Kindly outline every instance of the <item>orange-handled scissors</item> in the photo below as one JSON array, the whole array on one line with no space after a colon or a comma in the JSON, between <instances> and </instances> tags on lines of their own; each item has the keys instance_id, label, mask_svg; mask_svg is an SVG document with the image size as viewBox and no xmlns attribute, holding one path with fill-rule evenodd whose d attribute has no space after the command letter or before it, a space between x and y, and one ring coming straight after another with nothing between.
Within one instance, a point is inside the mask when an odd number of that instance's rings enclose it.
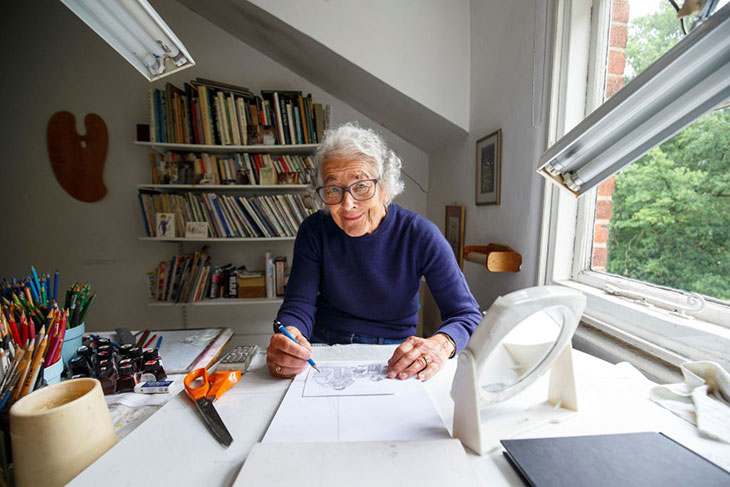
<instances>
[{"instance_id":1,"label":"orange-handled scissors","mask_svg":"<svg viewBox=\"0 0 730 487\"><path fill-rule=\"evenodd\" d=\"M213 405L213 401L219 398L231 387L241 379L241 370L215 372L209 375L205 368L199 368L186 375L184 382L186 393L194 403L212 434L226 447L230 446L233 440ZM202 379L202 384L196 387L193 383L197 379Z\"/></svg>"}]
</instances>

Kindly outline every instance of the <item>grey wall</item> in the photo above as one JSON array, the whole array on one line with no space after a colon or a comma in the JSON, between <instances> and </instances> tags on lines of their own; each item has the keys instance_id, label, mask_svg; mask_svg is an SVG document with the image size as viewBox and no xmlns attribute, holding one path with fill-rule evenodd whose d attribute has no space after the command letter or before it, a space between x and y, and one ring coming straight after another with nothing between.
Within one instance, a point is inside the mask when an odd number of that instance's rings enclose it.
<instances>
[{"instance_id":1,"label":"grey wall","mask_svg":"<svg viewBox=\"0 0 730 487\"><path fill-rule=\"evenodd\" d=\"M46 0L34 2L12 2L5 6L0 34L4 50L3 99L0 140L4 158L0 165L0 207L4 213L0 233L0 276L26 276L32 263L40 271L60 270L63 284L73 281L89 281L99 295L87 321L89 328L99 330L125 326L132 328L173 328L181 325L181 307L148 307L144 273L177 251L177 245L137 240L144 233L136 197L136 184L148 182L147 151L133 145L136 123L148 123L147 92L152 87L163 87L164 81L151 84L58 1ZM428 188L428 156L336 99L171 0L154 1L153 5L193 55L198 65L168 78L175 85L198 76L244 85L255 91L262 89L296 89L312 93L316 100L332 105L332 124L353 120L381 131L388 141L403 158L406 172L424 188ZM76 116L79 133L83 133L83 116L94 112L105 120L109 133L109 148L103 175L109 192L103 200L90 204L74 200L57 184L51 169L45 143L47 121L55 111L68 110ZM191 327L221 324L233 327L239 340L265 343L277 307L273 305L191 308L187 318ZM264 251L290 255L291 244L213 244L211 251L216 263L234 262L261 269ZM406 177L406 190L398 202L409 209L426 214L426 194ZM186 252L196 248L186 244Z\"/></svg>"},{"instance_id":2,"label":"grey wall","mask_svg":"<svg viewBox=\"0 0 730 487\"><path fill-rule=\"evenodd\" d=\"M543 85L544 28L538 30L537 45L533 47L533 17L535 2L526 0L514 0L506 2L491 2L471 0L471 116L469 136L430 156L429 167L428 217L443 227L445 206L451 204L465 205L466 211L465 245L507 244L523 255L522 271L515 273L491 273L476 264L464 262L464 274L482 309L486 310L497 297L518 289L535 285L537 277L539 229L543 182L535 171L538 159L545 146L545 117L547 92L542 102L539 95ZM503 133L501 206L476 206L475 201L475 142L481 137L501 128ZM533 48L537 55L535 111L537 127L533 126ZM544 22L544 3L537 2L542 5L538 15L539 22ZM434 313L429 315L433 327Z\"/></svg>"}]
</instances>

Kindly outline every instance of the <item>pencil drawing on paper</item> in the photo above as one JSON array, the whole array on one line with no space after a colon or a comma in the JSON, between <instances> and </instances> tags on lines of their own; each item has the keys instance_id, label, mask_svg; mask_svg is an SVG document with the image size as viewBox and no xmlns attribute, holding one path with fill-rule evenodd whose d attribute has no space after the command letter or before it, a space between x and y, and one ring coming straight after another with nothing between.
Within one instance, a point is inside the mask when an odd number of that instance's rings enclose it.
<instances>
[{"instance_id":1,"label":"pencil drawing on paper","mask_svg":"<svg viewBox=\"0 0 730 487\"><path fill-rule=\"evenodd\" d=\"M375 363L377 364L360 364L348 366L320 366L320 373L316 373L311 376L316 382L322 386L338 391L344 390L354 384L356 380L360 380L364 379L372 381L381 381L386 377L387 371L387 364Z\"/></svg>"}]
</instances>

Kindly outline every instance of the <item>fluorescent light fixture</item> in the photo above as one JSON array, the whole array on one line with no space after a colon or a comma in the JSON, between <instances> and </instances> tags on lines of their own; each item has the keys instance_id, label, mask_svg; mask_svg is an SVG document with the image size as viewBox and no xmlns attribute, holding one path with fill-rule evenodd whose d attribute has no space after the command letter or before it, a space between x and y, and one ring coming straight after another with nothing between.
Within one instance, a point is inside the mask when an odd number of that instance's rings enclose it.
<instances>
[{"instance_id":1,"label":"fluorescent light fixture","mask_svg":"<svg viewBox=\"0 0 730 487\"><path fill-rule=\"evenodd\" d=\"M147 0L59 0L64 4L138 70L143 76L152 81L194 65L194 61L182 43L157 13Z\"/></svg>"},{"instance_id":2,"label":"fluorescent light fixture","mask_svg":"<svg viewBox=\"0 0 730 487\"><path fill-rule=\"evenodd\" d=\"M706 20L626 86L592 113L553 145L541 156L538 166L539 173L576 196L580 196L619 170L628 165L709 111L730 99L730 3Z\"/></svg>"}]
</instances>

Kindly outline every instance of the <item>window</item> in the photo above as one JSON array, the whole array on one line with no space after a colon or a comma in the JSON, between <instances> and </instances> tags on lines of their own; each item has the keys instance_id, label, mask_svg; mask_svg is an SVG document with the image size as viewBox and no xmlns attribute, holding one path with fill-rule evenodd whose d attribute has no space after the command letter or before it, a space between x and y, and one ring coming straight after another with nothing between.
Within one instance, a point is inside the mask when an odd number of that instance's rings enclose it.
<instances>
[{"instance_id":1,"label":"window","mask_svg":"<svg viewBox=\"0 0 730 487\"><path fill-rule=\"evenodd\" d=\"M730 164L730 109L724 108L713 111L641 158L635 163L600 185L596 195L593 230L591 269L722 300L730 302ZM669 2L661 1L650 2L633 0L625 4L629 11L613 15L609 31L609 46L605 94L607 98L634 78L683 37L681 27ZM623 20L628 15L628 26L616 20Z\"/></svg>"},{"instance_id":2,"label":"window","mask_svg":"<svg viewBox=\"0 0 730 487\"><path fill-rule=\"evenodd\" d=\"M712 359L730 366L730 186L730 107L716 108L577 200L547 184L543 230L542 281L573 286L585 291L589 299L584 321L654 353L673 364L689 359ZM667 0L585 0L559 3L555 61L551 106L551 141L555 141L633 79L684 37L676 13ZM717 10L728 3L720 0Z\"/></svg>"}]
</instances>

